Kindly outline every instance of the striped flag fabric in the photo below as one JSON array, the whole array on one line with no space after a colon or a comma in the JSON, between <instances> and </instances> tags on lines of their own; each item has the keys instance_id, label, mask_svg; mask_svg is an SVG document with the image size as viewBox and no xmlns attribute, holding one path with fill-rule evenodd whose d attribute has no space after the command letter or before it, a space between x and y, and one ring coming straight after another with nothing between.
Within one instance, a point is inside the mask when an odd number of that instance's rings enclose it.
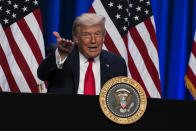
<instances>
[{"instance_id":1,"label":"striped flag fabric","mask_svg":"<svg viewBox=\"0 0 196 131\"><path fill-rule=\"evenodd\" d=\"M110 51L115 53L123 57L126 61L128 69L128 76L134 79L139 82L144 89L146 93L147 97L156 98L161 98L161 90L160 77L159 66L158 51L156 35L155 24L151 6L149 0L94 0L94 1L89 11L95 13L102 15L106 17L106 32L107 32L103 48Z\"/></svg>"},{"instance_id":2,"label":"striped flag fabric","mask_svg":"<svg viewBox=\"0 0 196 131\"><path fill-rule=\"evenodd\" d=\"M22 92L33 93L40 92L38 87L41 83L42 88L46 90L46 87L44 83L40 81L37 77L37 70L38 66L45 57L45 53L43 35L43 31L41 15L39 7L37 0L0 0L0 18L1 16L0 23L0 91L5 92Z\"/></svg>"},{"instance_id":3,"label":"striped flag fabric","mask_svg":"<svg viewBox=\"0 0 196 131\"><path fill-rule=\"evenodd\" d=\"M195 34L193 42L192 51L191 51L188 65L187 70L185 77L185 81L187 88L190 92L195 100L196 98L196 32L195 30Z\"/></svg>"}]
</instances>

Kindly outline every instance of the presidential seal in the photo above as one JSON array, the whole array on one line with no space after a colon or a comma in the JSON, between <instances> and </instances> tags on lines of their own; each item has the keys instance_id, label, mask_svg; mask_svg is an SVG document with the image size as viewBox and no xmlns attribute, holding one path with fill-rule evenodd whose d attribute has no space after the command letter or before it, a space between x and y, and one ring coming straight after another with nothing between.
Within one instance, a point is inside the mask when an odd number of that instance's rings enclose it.
<instances>
[{"instance_id":1,"label":"presidential seal","mask_svg":"<svg viewBox=\"0 0 196 131\"><path fill-rule=\"evenodd\" d=\"M115 77L106 82L101 90L99 98L100 105L102 110L106 117L113 121L114 122L120 124L130 124L135 122L140 119L143 115L146 109L147 104L147 100L145 92L141 86L138 82L130 78L126 77Z\"/></svg>"}]
</instances>

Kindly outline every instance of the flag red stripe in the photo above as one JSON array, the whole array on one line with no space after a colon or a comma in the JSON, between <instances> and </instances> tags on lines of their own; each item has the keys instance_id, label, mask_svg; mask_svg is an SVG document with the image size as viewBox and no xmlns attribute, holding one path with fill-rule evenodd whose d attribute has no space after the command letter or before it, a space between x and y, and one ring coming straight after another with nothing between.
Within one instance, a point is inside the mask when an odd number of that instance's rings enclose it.
<instances>
[{"instance_id":1,"label":"flag red stripe","mask_svg":"<svg viewBox=\"0 0 196 131\"><path fill-rule=\"evenodd\" d=\"M148 54L147 48L146 48L145 44L140 35L135 27L134 27L130 29L130 34L132 38L140 53L143 59L147 69L153 81L159 92L160 95L161 93L161 88L158 71L156 69L149 55Z\"/></svg>"},{"instance_id":2,"label":"flag red stripe","mask_svg":"<svg viewBox=\"0 0 196 131\"><path fill-rule=\"evenodd\" d=\"M188 66L187 71L187 76L194 86L196 89L196 77L193 72L191 68L189 67L191 66Z\"/></svg>"},{"instance_id":3,"label":"flag red stripe","mask_svg":"<svg viewBox=\"0 0 196 131\"><path fill-rule=\"evenodd\" d=\"M35 38L27 24L25 20L23 18L18 21L17 22L18 25L25 38L33 53L37 61L37 63L41 63L43 59L43 57L41 53L41 51Z\"/></svg>"},{"instance_id":4,"label":"flag red stripe","mask_svg":"<svg viewBox=\"0 0 196 131\"><path fill-rule=\"evenodd\" d=\"M37 84L27 63L25 60L25 59L16 43L12 34L11 31L10 27L9 27L5 29L5 33L8 39L9 44L13 54L18 65L23 74L23 75L27 82L32 92L38 92Z\"/></svg>"},{"instance_id":5,"label":"flag red stripe","mask_svg":"<svg viewBox=\"0 0 196 131\"><path fill-rule=\"evenodd\" d=\"M125 44L126 48L128 55L127 53L128 57L128 67L130 71L132 78L138 82L143 88L145 92L147 97L151 97L150 96L148 92L142 79L138 71L132 58L128 49L128 41L126 36L122 38L124 39L123 40Z\"/></svg>"},{"instance_id":6,"label":"flag red stripe","mask_svg":"<svg viewBox=\"0 0 196 131\"><path fill-rule=\"evenodd\" d=\"M144 22L145 25L150 35L151 40L153 43L158 53L158 49L157 45L158 47L157 40L155 30L150 18L148 20L147 18Z\"/></svg>"},{"instance_id":7,"label":"flag red stripe","mask_svg":"<svg viewBox=\"0 0 196 131\"><path fill-rule=\"evenodd\" d=\"M2 87L0 85L0 92L2 92Z\"/></svg>"},{"instance_id":8,"label":"flag red stripe","mask_svg":"<svg viewBox=\"0 0 196 131\"><path fill-rule=\"evenodd\" d=\"M195 41L193 42L192 53L195 57L196 59L196 42Z\"/></svg>"},{"instance_id":9,"label":"flag red stripe","mask_svg":"<svg viewBox=\"0 0 196 131\"><path fill-rule=\"evenodd\" d=\"M119 51L118 50L112 40L109 34L107 32L105 38L104 43L105 45L108 50L118 55L120 55Z\"/></svg>"},{"instance_id":10,"label":"flag red stripe","mask_svg":"<svg viewBox=\"0 0 196 131\"><path fill-rule=\"evenodd\" d=\"M43 35L43 29L42 20L42 16L40 10L41 9L35 9L37 10L33 11L33 13L37 21L42 32Z\"/></svg>"},{"instance_id":11,"label":"flag red stripe","mask_svg":"<svg viewBox=\"0 0 196 131\"><path fill-rule=\"evenodd\" d=\"M91 6L88 12L91 13L96 13L93 7L94 6Z\"/></svg>"},{"instance_id":12,"label":"flag red stripe","mask_svg":"<svg viewBox=\"0 0 196 131\"><path fill-rule=\"evenodd\" d=\"M0 58L1 56L0 60L0 64L2 68L4 71L4 73L6 78L11 91L12 92L20 92L20 91L13 76L9 67L9 65L3 50L1 46L0 47Z\"/></svg>"}]
</instances>

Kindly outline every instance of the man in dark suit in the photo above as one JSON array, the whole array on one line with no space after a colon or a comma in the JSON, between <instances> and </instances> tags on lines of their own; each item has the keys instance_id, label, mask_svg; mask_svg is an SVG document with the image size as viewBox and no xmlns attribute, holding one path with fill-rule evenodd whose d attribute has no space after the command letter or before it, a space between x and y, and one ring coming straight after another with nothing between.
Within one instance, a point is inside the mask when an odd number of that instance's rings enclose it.
<instances>
[{"instance_id":1,"label":"man in dark suit","mask_svg":"<svg viewBox=\"0 0 196 131\"><path fill-rule=\"evenodd\" d=\"M100 90L104 83L110 79L114 77L121 76L127 76L127 69L125 60L122 57L102 49L103 44L105 35L105 17L92 13L85 13L75 19L73 26L72 32L74 43L72 41L61 38L57 32L53 32L57 39L58 47L54 53L49 56L42 62L38 68L37 72L38 76L41 80L48 80L48 93L53 93L76 94L99 95ZM86 90L91 90L90 93Z\"/></svg>"}]
</instances>

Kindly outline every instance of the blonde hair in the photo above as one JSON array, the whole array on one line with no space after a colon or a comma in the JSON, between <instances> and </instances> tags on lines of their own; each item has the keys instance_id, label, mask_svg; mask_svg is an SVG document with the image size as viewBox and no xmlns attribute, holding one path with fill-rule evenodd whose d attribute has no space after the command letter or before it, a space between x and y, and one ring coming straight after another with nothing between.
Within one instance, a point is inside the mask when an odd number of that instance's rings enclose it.
<instances>
[{"instance_id":1,"label":"blonde hair","mask_svg":"<svg viewBox=\"0 0 196 131\"><path fill-rule=\"evenodd\" d=\"M81 15L76 18L73 24L72 31L72 35L75 36L76 36L81 25L90 26L96 25L98 24L103 25L103 28L105 28L105 17L94 13L85 13Z\"/></svg>"}]
</instances>

